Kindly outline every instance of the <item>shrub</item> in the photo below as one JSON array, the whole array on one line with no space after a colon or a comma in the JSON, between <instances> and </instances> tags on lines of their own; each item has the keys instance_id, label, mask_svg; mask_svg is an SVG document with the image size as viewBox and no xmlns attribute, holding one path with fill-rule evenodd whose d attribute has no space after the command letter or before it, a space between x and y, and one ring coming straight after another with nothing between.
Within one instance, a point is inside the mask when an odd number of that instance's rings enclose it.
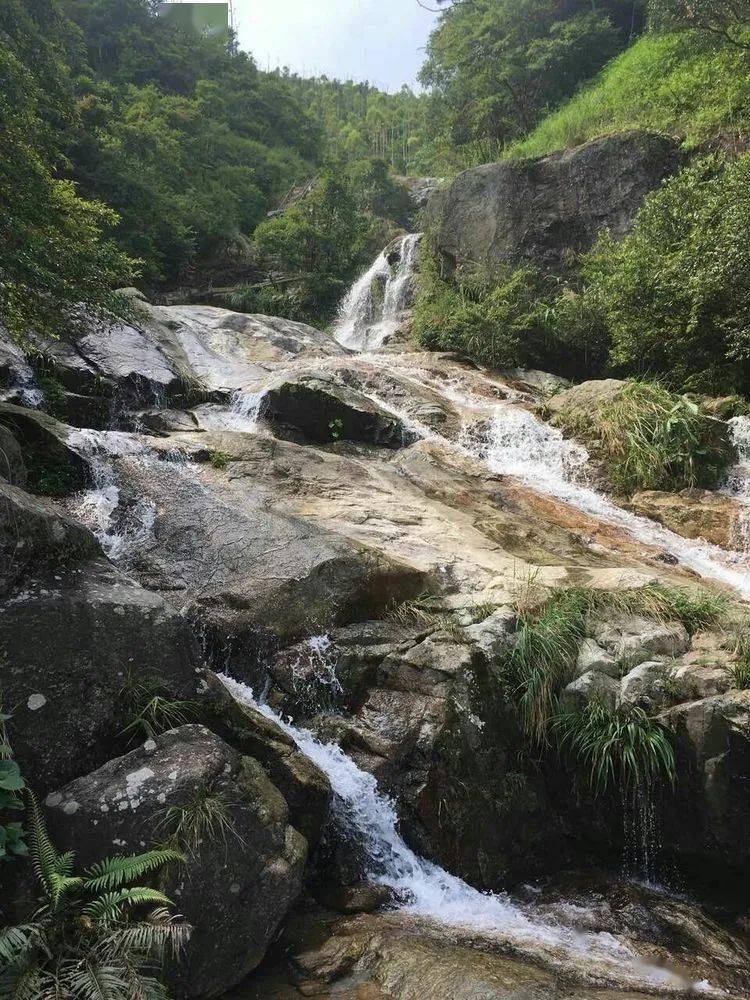
<instances>
[{"instance_id":1,"label":"shrub","mask_svg":"<svg viewBox=\"0 0 750 1000\"><path fill-rule=\"evenodd\" d=\"M599 796L616 789L626 795L642 789L650 791L650 787L661 780L673 785L676 777L675 755L669 732L663 724L651 718L640 708L627 706L611 709L594 701L588 704L582 713L562 714L555 720L554 727L561 749L568 751L577 765L585 769L588 784L594 794Z\"/></svg>"},{"instance_id":2,"label":"shrub","mask_svg":"<svg viewBox=\"0 0 750 1000\"><path fill-rule=\"evenodd\" d=\"M714 486L731 460L733 453L728 440L719 430L719 425L702 414L695 403L683 396L674 395L658 384L632 380L611 400L601 403L596 421L601 445L601 453L614 486L625 494L643 490L676 490L698 486Z\"/></svg>"},{"instance_id":3,"label":"shrub","mask_svg":"<svg viewBox=\"0 0 750 1000\"><path fill-rule=\"evenodd\" d=\"M428 349L458 351L493 368L508 368L536 363L549 352L544 349L551 332L551 308L544 303L555 300L550 285L534 268L522 267L515 270L460 272L451 280L441 277L435 256L426 247L422 260L419 292L414 309L414 331L418 341Z\"/></svg>"},{"instance_id":4,"label":"shrub","mask_svg":"<svg viewBox=\"0 0 750 1000\"><path fill-rule=\"evenodd\" d=\"M605 235L583 262L585 297L612 335L611 367L626 374L662 376L670 385L688 390L715 392L747 391L750 384L750 157L747 153L731 163L714 156L704 158L676 175L644 201L631 234L618 244Z\"/></svg>"},{"instance_id":5,"label":"shrub","mask_svg":"<svg viewBox=\"0 0 750 1000\"><path fill-rule=\"evenodd\" d=\"M170 900L160 891L135 883L168 864L185 860L178 852L168 850L152 851L136 856L118 856L105 859L79 875L73 874L74 854L59 854L51 841L33 796L29 796L29 839L31 860L44 902L28 923L0 929L0 995L5 997L56 998L63 1000L119 1000L167 1000L166 990L154 976L168 950L176 955L190 933L190 926L170 916Z\"/></svg>"},{"instance_id":6,"label":"shrub","mask_svg":"<svg viewBox=\"0 0 750 1000\"><path fill-rule=\"evenodd\" d=\"M23 811L24 805L21 797L25 784L18 765L12 758L12 751L8 741L5 723L11 718L0 710L0 862L19 856L24 856L27 852L22 823L10 819L9 814Z\"/></svg>"}]
</instances>

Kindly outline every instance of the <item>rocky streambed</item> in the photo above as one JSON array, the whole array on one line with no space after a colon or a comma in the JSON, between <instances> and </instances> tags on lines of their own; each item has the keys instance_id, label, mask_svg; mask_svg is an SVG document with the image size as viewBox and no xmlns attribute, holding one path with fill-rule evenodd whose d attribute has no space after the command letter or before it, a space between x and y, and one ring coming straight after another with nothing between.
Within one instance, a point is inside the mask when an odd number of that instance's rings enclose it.
<instances>
[{"instance_id":1,"label":"rocky streambed","mask_svg":"<svg viewBox=\"0 0 750 1000\"><path fill-rule=\"evenodd\" d=\"M188 868L169 874L167 889L195 929L183 960L168 974L178 996L326 996L368 998L634 997L654 993L744 996L749 984L742 897L750 858L750 692L734 687L733 651L724 634L622 613L591 617L562 694L575 707L593 697L648 706L673 732L680 777L648 835L673 886L710 896L708 883L721 887L722 907L705 912L671 890L638 888L618 876L631 833L617 808L603 808L583 793L566 764L530 749L503 681L501 660L517 636L519 592L528 587L586 587L618 593L652 584L703 585L739 602L750 594L750 558L731 534L701 541L700 511L650 520L656 500L626 509L598 490L585 449L539 418L540 406L566 384L538 372L484 373L452 356L398 350L398 336L375 353L356 353L309 326L202 306L154 307L134 295L132 319L42 348L39 384L9 341L1 349L6 399L0 406L3 457L0 639L3 645L2 688L14 750L29 783L43 800L53 837L88 863L113 850L135 851L160 840L169 807L187 808L202 796L223 803L224 833L193 843ZM33 891L16 870L3 898L4 916L21 912ZM593 887L559 881L566 869L611 873ZM737 490L714 501L742 519Z\"/></svg>"}]
</instances>

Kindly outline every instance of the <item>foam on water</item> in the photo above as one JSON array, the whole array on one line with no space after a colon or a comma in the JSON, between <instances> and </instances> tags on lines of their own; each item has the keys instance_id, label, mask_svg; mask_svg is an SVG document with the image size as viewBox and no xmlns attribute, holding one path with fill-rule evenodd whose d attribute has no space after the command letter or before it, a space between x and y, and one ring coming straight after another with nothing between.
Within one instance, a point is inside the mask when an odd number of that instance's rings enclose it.
<instances>
[{"instance_id":1,"label":"foam on water","mask_svg":"<svg viewBox=\"0 0 750 1000\"><path fill-rule=\"evenodd\" d=\"M266 397L266 392L247 392L238 389L232 395L229 407L214 407L202 413L201 422L205 428L220 430L228 430L247 433L257 433L260 419Z\"/></svg>"},{"instance_id":2,"label":"foam on water","mask_svg":"<svg viewBox=\"0 0 750 1000\"><path fill-rule=\"evenodd\" d=\"M609 979L634 985L647 984L671 991L691 986L668 971L651 965L610 933L585 931L535 918L504 894L483 894L447 871L412 852L399 833L397 817L393 801L379 792L374 776L362 770L337 745L320 743L311 733L284 720L266 704L256 701L251 688L222 673L220 677L232 697L253 707L280 726L295 742L301 751L329 777L334 793L333 814L342 831L357 840L369 861L365 877L391 888L402 912L482 933L496 941L545 958L550 962L571 964L592 978Z\"/></svg>"},{"instance_id":3,"label":"foam on water","mask_svg":"<svg viewBox=\"0 0 750 1000\"><path fill-rule=\"evenodd\" d=\"M125 432L82 429L71 432L67 443L88 462L93 481L93 487L78 495L74 501L74 513L94 533L108 557L114 561L122 561L149 538L155 521L156 511L154 504L141 498L128 510L127 522L116 526L114 516L120 505L121 497L114 466L114 458L126 456L145 462L149 453L147 447L134 436Z\"/></svg>"},{"instance_id":4,"label":"foam on water","mask_svg":"<svg viewBox=\"0 0 750 1000\"><path fill-rule=\"evenodd\" d=\"M360 352L375 350L398 328L402 312L408 308L413 291L413 283L421 234L410 234L402 238L399 261L394 272L384 251L376 259L370 268L355 282L341 305L338 318L333 330L334 337L343 346ZM379 284L383 285L382 303L373 293L373 289Z\"/></svg>"}]
</instances>

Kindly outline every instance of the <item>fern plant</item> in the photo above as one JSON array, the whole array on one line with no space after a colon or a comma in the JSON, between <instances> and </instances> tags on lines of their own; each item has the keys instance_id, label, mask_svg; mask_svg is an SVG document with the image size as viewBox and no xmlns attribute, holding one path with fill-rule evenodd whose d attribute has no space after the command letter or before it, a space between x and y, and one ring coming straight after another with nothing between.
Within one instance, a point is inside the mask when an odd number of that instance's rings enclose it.
<instances>
[{"instance_id":1,"label":"fern plant","mask_svg":"<svg viewBox=\"0 0 750 1000\"><path fill-rule=\"evenodd\" d=\"M73 852L58 853L51 840L34 797L27 792L30 859L43 896L43 904L28 923L0 929L0 1000L151 1000L167 1000L169 994L156 975L167 954L178 955L192 928L170 913L171 901L160 891L137 883L169 863L184 861L184 857L174 850L153 850L140 855L110 857L75 875Z\"/></svg>"}]
</instances>

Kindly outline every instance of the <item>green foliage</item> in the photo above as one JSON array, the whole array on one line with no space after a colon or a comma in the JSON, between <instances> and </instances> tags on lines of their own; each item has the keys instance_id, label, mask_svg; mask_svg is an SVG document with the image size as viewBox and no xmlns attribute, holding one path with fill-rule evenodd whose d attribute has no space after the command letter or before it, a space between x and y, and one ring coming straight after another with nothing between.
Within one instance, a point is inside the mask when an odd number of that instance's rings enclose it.
<instances>
[{"instance_id":1,"label":"green foliage","mask_svg":"<svg viewBox=\"0 0 750 1000\"><path fill-rule=\"evenodd\" d=\"M577 586L550 591L531 582L519 589L516 599L518 618L515 646L505 657L503 668L506 683L517 706L523 731L532 742L542 746L547 742L551 724L556 717L559 692L568 680L582 640L587 633L589 616L626 613L656 621L681 621L691 633L717 625L727 613L728 602L723 596L698 588L689 589L656 583L640 588L620 591L604 591L585 586Z\"/></svg>"},{"instance_id":2,"label":"green foliage","mask_svg":"<svg viewBox=\"0 0 750 1000\"><path fill-rule=\"evenodd\" d=\"M0 932L0 997L10 1000L45 1000L53 997L57 1000L167 1000L167 992L155 976L167 952L177 955L189 936L190 927L170 914L171 901L161 892L137 883L171 863L185 861L180 853L170 850L151 851L137 856L118 856L105 859L80 874L74 874L74 854L59 854L51 841L34 797L28 794L29 856L44 899L40 908L27 924L4 927Z\"/></svg>"},{"instance_id":3,"label":"green foliage","mask_svg":"<svg viewBox=\"0 0 750 1000\"><path fill-rule=\"evenodd\" d=\"M354 161L349 167L348 176L355 203L359 211L383 219L391 220L400 225L407 226L414 209L413 203L407 188L395 181L387 163L383 159L367 158Z\"/></svg>"},{"instance_id":4,"label":"green foliage","mask_svg":"<svg viewBox=\"0 0 750 1000\"><path fill-rule=\"evenodd\" d=\"M164 685L158 680L139 681L129 675L121 692L125 705L125 714L129 720L120 735L124 736L131 742L141 742L188 723L196 718L199 712L199 705L194 701L182 699L174 699Z\"/></svg>"},{"instance_id":5,"label":"green foliage","mask_svg":"<svg viewBox=\"0 0 750 1000\"><path fill-rule=\"evenodd\" d=\"M23 810L24 806L21 796L26 786L18 765L12 758L12 750L8 741L6 723L11 717L0 710L0 862L20 856L24 856L27 852L23 824L10 819L9 814Z\"/></svg>"},{"instance_id":6,"label":"green foliage","mask_svg":"<svg viewBox=\"0 0 750 1000\"><path fill-rule=\"evenodd\" d=\"M108 236L118 221L115 213L100 203L82 200L71 181L58 176L64 161L63 139L75 121L74 101L67 82L66 46L71 43L70 27L55 0L8 0L0 10L0 132L3 138L0 159L0 321L17 337L31 330L57 335L71 323L73 309L82 304L91 312L120 311L121 304L111 291L115 284L132 282L134 263L122 254Z\"/></svg>"},{"instance_id":7,"label":"green foliage","mask_svg":"<svg viewBox=\"0 0 750 1000\"><path fill-rule=\"evenodd\" d=\"M562 715L555 720L554 729L561 749L568 751L577 765L585 770L590 789L597 797L616 790L625 795L640 790L650 793L654 785L660 782L674 784L676 777L675 755L669 732L661 722L650 717L640 708L625 706L613 709L593 701L580 713Z\"/></svg>"},{"instance_id":8,"label":"green foliage","mask_svg":"<svg viewBox=\"0 0 750 1000\"><path fill-rule=\"evenodd\" d=\"M664 375L673 385L700 390L746 390L750 382L750 336L747 319L750 314L750 155L726 163L715 157L705 158L684 170L647 199L639 213L632 234L618 244L605 235L582 265L587 295L599 311L612 336L611 364L628 373Z\"/></svg>"},{"instance_id":9,"label":"green foliage","mask_svg":"<svg viewBox=\"0 0 750 1000\"><path fill-rule=\"evenodd\" d=\"M750 113L750 52L730 44L717 44L714 40L691 33L662 34L648 33L605 67L601 74L557 111L545 118L529 136L510 150L510 155L522 157L540 156L559 149L572 147L599 136L635 128L644 128L684 138L691 147L722 133L732 136L740 135L746 130Z\"/></svg>"},{"instance_id":10,"label":"green foliage","mask_svg":"<svg viewBox=\"0 0 750 1000\"><path fill-rule=\"evenodd\" d=\"M428 44L427 60L420 74L422 82L431 88L427 111L427 133L445 161L463 166L498 158L505 144L527 134L542 119L548 109L572 94L580 83L593 75L624 46L632 28L640 24L640 17L634 17L638 3L613 1L593 4L588 0L574 0L563 5L555 0L474 0L454 5L444 13Z\"/></svg>"},{"instance_id":11,"label":"green foliage","mask_svg":"<svg viewBox=\"0 0 750 1000\"><path fill-rule=\"evenodd\" d=\"M213 846L220 840L226 845L229 834L240 840L227 803L220 797L201 788L184 804L171 806L167 809L162 823L168 838L167 843L190 857L196 856L205 842Z\"/></svg>"},{"instance_id":12,"label":"green foliage","mask_svg":"<svg viewBox=\"0 0 750 1000\"><path fill-rule=\"evenodd\" d=\"M448 280L442 276L437 262L427 243L422 258L419 289L414 308L413 331L419 343L429 350L449 350L463 353L491 367L504 368L541 363L540 359L549 357L553 321L550 309L544 300L553 301L552 285L530 266L492 273L483 272L461 273Z\"/></svg>"},{"instance_id":13,"label":"green foliage","mask_svg":"<svg viewBox=\"0 0 750 1000\"><path fill-rule=\"evenodd\" d=\"M293 290L287 293L290 307L282 313L304 321L321 323L331 317L358 269L368 262L374 250L369 238L369 222L358 210L351 186L346 177L338 177L329 171L321 178L307 197L281 215L261 223L255 231L254 244L258 255L269 269L282 272L287 280L294 283Z\"/></svg>"},{"instance_id":14,"label":"green foliage","mask_svg":"<svg viewBox=\"0 0 750 1000\"><path fill-rule=\"evenodd\" d=\"M76 469L64 455L47 453L40 451L31 451L25 455L25 462L28 474L28 488L39 495L59 498L69 496L80 487L80 477Z\"/></svg>"},{"instance_id":15,"label":"green foliage","mask_svg":"<svg viewBox=\"0 0 750 1000\"><path fill-rule=\"evenodd\" d=\"M210 450L208 454L209 456L209 461L212 467L217 470L225 470L230 462L230 455L222 451L216 450Z\"/></svg>"},{"instance_id":16,"label":"green foliage","mask_svg":"<svg viewBox=\"0 0 750 1000\"><path fill-rule=\"evenodd\" d=\"M750 26L750 2L746 0L731 0L719 3L714 0L649 0L649 14L654 27L670 30L679 29L692 29L713 36L721 41L744 48L750 48L750 40L747 35L747 31Z\"/></svg>"},{"instance_id":17,"label":"green foliage","mask_svg":"<svg viewBox=\"0 0 750 1000\"><path fill-rule=\"evenodd\" d=\"M747 623L743 623L734 636L734 652L735 658L730 668L730 674L733 688L740 690L750 689L750 634Z\"/></svg>"},{"instance_id":18,"label":"green foliage","mask_svg":"<svg viewBox=\"0 0 750 1000\"><path fill-rule=\"evenodd\" d=\"M612 400L602 403L593 421L599 438L601 455L614 486L625 494L644 490L677 490L699 486L714 486L732 459L732 450L716 423L702 414L697 405L686 397L673 394L658 384L630 380Z\"/></svg>"},{"instance_id":19,"label":"green foliage","mask_svg":"<svg viewBox=\"0 0 750 1000\"><path fill-rule=\"evenodd\" d=\"M513 687L523 730L532 741L539 744L546 742L549 725L556 711L557 697L569 670L577 655L580 642L585 634L587 616L598 600L597 593L584 586L555 590L540 607L522 610L518 620L516 642L505 663L505 670Z\"/></svg>"}]
</instances>

